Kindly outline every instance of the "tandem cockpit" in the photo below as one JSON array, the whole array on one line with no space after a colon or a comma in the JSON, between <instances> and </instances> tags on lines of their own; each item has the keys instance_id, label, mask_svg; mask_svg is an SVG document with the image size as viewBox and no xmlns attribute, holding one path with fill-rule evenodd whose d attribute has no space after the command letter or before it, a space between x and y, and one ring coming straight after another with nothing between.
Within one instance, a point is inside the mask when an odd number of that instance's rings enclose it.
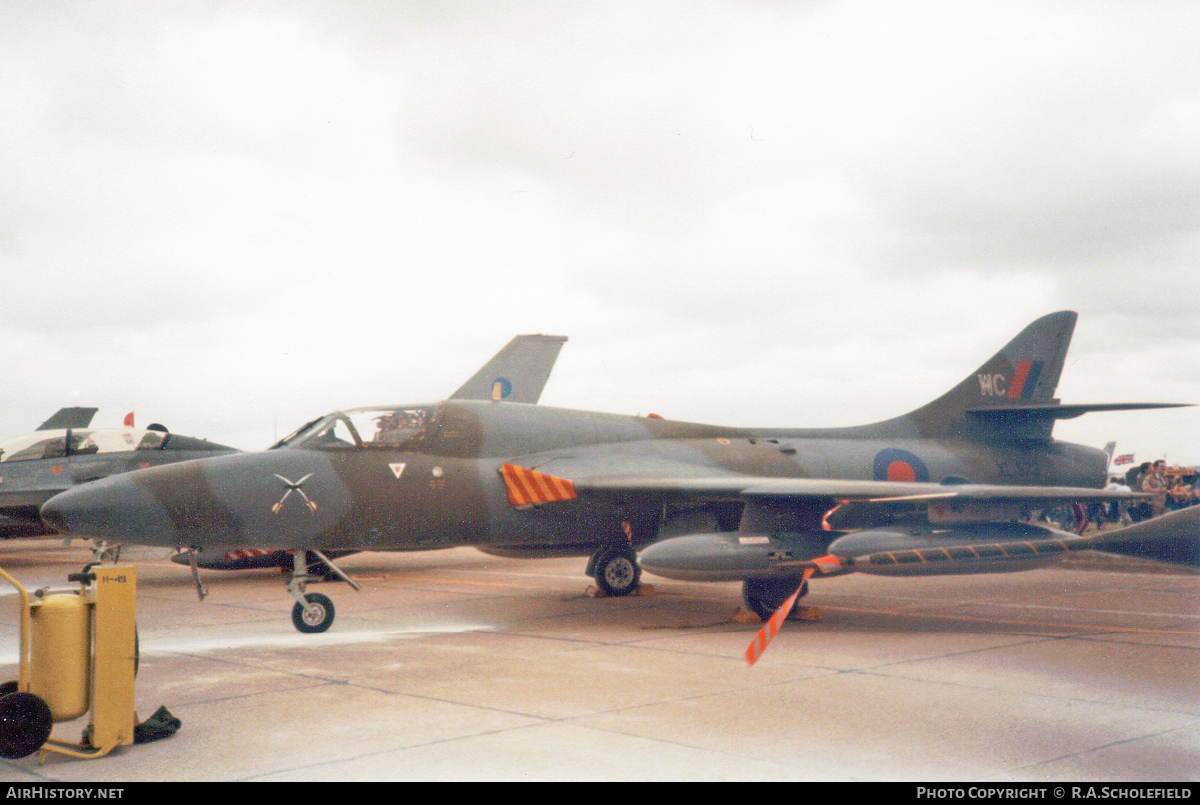
<instances>
[{"instance_id":1,"label":"tandem cockpit","mask_svg":"<svg viewBox=\"0 0 1200 805\"><path fill-rule=\"evenodd\" d=\"M274 448L291 447L322 450L347 450L381 448L419 452L431 441L435 430L437 406L373 407L334 412L308 423L276 444Z\"/></svg>"},{"instance_id":2,"label":"tandem cockpit","mask_svg":"<svg viewBox=\"0 0 1200 805\"><path fill-rule=\"evenodd\" d=\"M15 462L45 459L58 459L74 456L125 452L179 449L198 450L230 450L224 446L194 438L173 436L163 426L153 425L146 429L72 429L39 431L10 439L0 445L0 462Z\"/></svg>"}]
</instances>

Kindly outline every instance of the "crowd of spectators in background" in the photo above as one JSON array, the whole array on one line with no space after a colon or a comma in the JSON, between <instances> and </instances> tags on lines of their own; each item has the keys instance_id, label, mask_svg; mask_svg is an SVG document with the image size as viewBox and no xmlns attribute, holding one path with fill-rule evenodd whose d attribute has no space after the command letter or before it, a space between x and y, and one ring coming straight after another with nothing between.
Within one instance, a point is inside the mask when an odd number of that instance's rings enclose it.
<instances>
[{"instance_id":1,"label":"crowd of spectators in background","mask_svg":"<svg viewBox=\"0 0 1200 805\"><path fill-rule=\"evenodd\" d=\"M1165 459L1152 462L1146 462L1129 470L1124 477L1112 475L1105 490L1123 490L1153 495L1150 500L1137 502L1128 506L1125 515L1121 515L1116 504L1112 504L1105 513L1104 519L1114 523L1124 518L1136 522L1193 505L1200 505L1200 491L1195 482L1196 472L1181 470L1167 470Z\"/></svg>"}]
</instances>

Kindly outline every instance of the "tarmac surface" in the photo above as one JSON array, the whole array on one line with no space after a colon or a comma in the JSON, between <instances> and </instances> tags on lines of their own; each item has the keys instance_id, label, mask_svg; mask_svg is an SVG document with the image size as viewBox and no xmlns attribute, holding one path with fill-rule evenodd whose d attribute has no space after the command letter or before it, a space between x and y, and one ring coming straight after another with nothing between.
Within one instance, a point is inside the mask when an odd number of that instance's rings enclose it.
<instances>
[{"instance_id":1,"label":"tarmac surface","mask_svg":"<svg viewBox=\"0 0 1200 805\"><path fill-rule=\"evenodd\" d=\"M339 562L364 588L358 594L340 582L310 586L334 599L338 619L325 635L300 635L290 624L291 601L278 571L201 572L211 596L198 603L189 570L164 560L137 563L141 663L137 686L138 713L143 719L164 703L184 724L175 736L86 762L55 755L0 762L1 781L479 780L742 780L1179 781L1200 777L1200 574L1160 572L1157 565L1103 559L1017 574L906 579L857 576L814 582L806 603L823 609L820 623L787 622L758 664L747 668L742 653L759 627L730 621L741 601L738 584L691 584L646 577L655 594L621 599L588 598L583 559L507 560L461 549L429 553L356 555ZM91 554L55 541L18 540L0 545L0 564L30 589L64 582ZM17 598L5 584L0 592L0 669L4 679L16 678ZM55 737L77 739L87 718L55 727Z\"/></svg>"}]
</instances>

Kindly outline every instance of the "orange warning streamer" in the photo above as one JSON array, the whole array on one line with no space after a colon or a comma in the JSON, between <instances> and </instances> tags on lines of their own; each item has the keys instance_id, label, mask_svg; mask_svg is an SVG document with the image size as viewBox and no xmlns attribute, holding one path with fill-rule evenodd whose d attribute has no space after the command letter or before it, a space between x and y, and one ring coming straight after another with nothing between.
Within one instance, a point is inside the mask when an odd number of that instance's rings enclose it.
<instances>
[{"instance_id":1,"label":"orange warning streamer","mask_svg":"<svg viewBox=\"0 0 1200 805\"><path fill-rule=\"evenodd\" d=\"M514 507L524 507L577 498L574 485L571 481L510 464L504 463L500 469L507 489L509 501Z\"/></svg>"},{"instance_id":2,"label":"orange warning streamer","mask_svg":"<svg viewBox=\"0 0 1200 805\"><path fill-rule=\"evenodd\" d=\"M806 568L803 572L802 581L793 594L776 610L759 631L744 653L748 665L752 666L762 655L773 638L778 632L784 621L790 613L805 583L814 573L814 568Z\"/></svg>"}]
</instances>

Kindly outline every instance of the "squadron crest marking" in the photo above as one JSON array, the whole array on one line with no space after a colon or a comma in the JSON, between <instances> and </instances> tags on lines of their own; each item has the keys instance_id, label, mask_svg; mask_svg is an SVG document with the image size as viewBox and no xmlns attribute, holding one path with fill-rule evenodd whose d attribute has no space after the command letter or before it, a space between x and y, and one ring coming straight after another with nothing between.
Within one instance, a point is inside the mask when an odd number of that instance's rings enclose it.
<instances>
[{"instance_id":1,"label":"squadron crest marking","mask_svg":"<svg viewBox=\"0 0 1200 805\"><path fill-rule=\"evenodd\" d=\"M286 489L282 497L277 503L272 506L272 512L278 514L281 510L284 503L293 491L298 493L304 500L305 505L315 514L317 508L317 504L309 498L302 488L302 484L310 478L314 473L309 474L294 482L279 474L274 476L284 482Z\"/></svg>"}]
</instances>

